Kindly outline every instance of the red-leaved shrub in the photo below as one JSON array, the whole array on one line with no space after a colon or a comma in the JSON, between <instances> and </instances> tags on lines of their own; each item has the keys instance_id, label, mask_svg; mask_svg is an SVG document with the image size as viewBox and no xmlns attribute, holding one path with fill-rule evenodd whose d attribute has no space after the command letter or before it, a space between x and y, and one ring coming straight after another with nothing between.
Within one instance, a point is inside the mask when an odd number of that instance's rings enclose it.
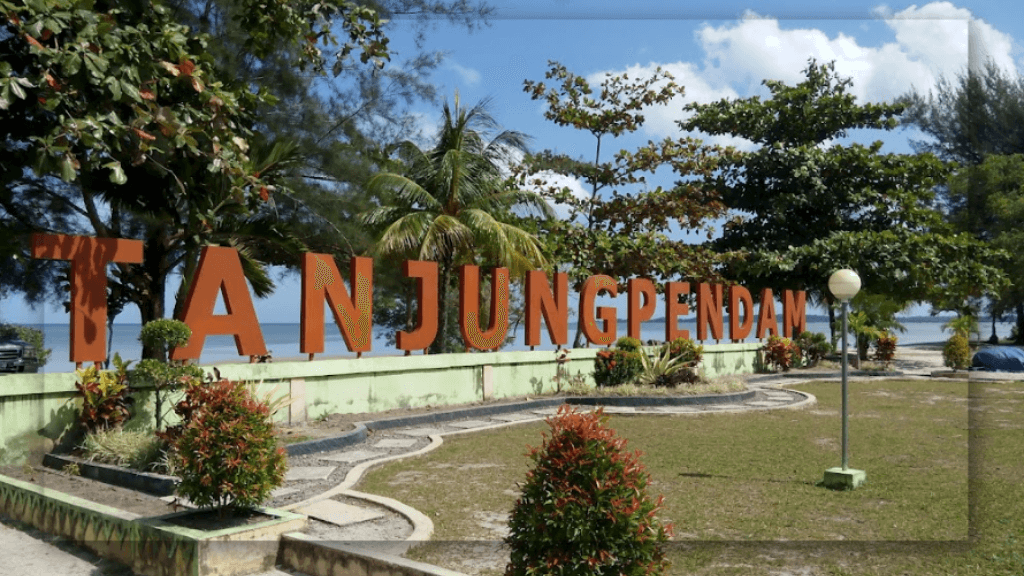
<instances>
[{"instance_id":1,"label":"red-leaved shrub","mask_svg":"<svg viewBox=\"0 0 1024 576\"><path fill-rule=\"evenodd\" d=\"M277 447L270 410L266 403L254 398L244 383L222 380L192 387L189 391L194 410L175 445L181 469L181 481L177 492L201 507L255 508L268 499L272 490L282 484L287 465L284 450Z\"/></svg>"},{"instance_id":2,"label":"red-leaved shrub","mask_svg":"<svg viewBox=\"0 0 1024 576\"><path fill-rule=\"evenodd\" d=\"M548 420L552 432L541 447L531 449L529 456L535 462L510 517L510 534L504 541L512 549L505 576L548 575L570 576L637 575L661 574L669 567L662 546L672 535L672 525L662 525L653 517L660 510L663 496L652 502L646 495L648 475L639 460L640 452L624 453L625 442L605 425L607 418L601 409L594 413L578 413L563 405L556 416Z\"/></svg>"}]
</instances>

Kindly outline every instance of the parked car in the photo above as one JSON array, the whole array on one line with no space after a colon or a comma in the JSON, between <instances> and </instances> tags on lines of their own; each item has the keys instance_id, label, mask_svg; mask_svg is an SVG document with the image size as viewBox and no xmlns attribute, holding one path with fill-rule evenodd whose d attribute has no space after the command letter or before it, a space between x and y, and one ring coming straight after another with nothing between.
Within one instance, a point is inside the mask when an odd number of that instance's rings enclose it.
<instances>
[{"instance_id":1,"label":"parked car","mask_svg":"<svg viewBox=\"0 0 1024 576\"><path fill-rule=\"evenodd\" d=\"M37 373L39 367L36 349L31 344L17 338L4 338L0 340L0 372L20 372Z\"/></svg>"}]
</instances>

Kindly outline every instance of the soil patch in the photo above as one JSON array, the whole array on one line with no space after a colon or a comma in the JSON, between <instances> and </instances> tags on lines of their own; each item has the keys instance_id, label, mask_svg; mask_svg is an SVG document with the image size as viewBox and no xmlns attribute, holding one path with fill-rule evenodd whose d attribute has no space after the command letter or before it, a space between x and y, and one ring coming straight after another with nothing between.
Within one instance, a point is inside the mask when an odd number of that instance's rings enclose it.
<instances>
[{"instance_id":1,"label":"soil patch","mask_svg":"<svg viewBox=\"0 0 1024 576\"><path fill-rule=\"evenodd\" d=\"M273 519L274 516L259 511L249 510L238 510L221 515L219 510L201 510L167 519L169 523L187 528L212 531L246 526Z\"/></svg>"},{"instance_id":2,"label":"soil patch","mask_svg":"<svg viewBox=\"0 0 1024 576\"><path fill-rule=\"evenodd\" d=\"M155 496L82 477L51 470L38 463L32 465L0 467L0 474L90 501L99 504L148 517L163 515L177 511L173 506Z\"/></svg>"}]
</instances>

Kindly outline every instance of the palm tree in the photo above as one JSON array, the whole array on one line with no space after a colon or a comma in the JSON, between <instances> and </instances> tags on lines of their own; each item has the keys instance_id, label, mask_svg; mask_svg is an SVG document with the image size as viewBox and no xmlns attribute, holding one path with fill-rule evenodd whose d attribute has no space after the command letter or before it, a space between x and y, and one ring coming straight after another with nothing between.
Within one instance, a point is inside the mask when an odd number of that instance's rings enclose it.
<instances>
[{"instance_id":1,"label":"palm tree","mask_svg":"<svg viewBox=\"0 0 1024 576\"><path fill-rule=\"evenodd\" d=\"M442 351L449 332L446 310L448 290L455 266L482 258L488 263L509 268L513 278L524 275L526 271L547 265L536 236L509 222L516 208L550 218L554 212L539 194L504 186L503 170L526 146L526 137L522 133L504 130L487 139L500 128L488 111L489 98L468 109L463 108L456 91L453 108L445 101L436 145L425 151L409 140L398 144L397 152L407 168L404 174L386 172L376 175L367 183L367 191L383 205L360 215L362 222L380 233L371 251L376 256L409 257L438 262L441 275L439 286L439 319L440 337L435 339L430 352Z\"/></svg>"}]
</instances>

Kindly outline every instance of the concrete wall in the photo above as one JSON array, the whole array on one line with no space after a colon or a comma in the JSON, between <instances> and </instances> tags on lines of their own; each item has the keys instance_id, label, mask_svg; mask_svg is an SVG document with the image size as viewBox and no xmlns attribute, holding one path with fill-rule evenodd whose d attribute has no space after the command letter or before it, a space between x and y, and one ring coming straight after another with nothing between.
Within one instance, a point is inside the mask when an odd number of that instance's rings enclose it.
<instances>
[{"instance_id":1,"label":"concrete wall","mask_svg":"<svg viewBox=\"0 0 1024 576\"><path fill-rule=\"evenodd\" d=\"M332 413L378 412L394 408L453 405L488 399L538 394L555 391L555 351L530 351L433 355L389 356L260 364L228 364L219 367L220 376L234 380L260 381L259 392L277 397L287 396L293 402L276 416L279 420L297 422ZM75 420L77 405L74 373L16 374L0 376L0 463L22 461L29 453L46 453ZM706 345L703 366L706 377L755 372L757 367L759 343ZM572 376L581 375L592 385L593 360L600 348L572 349L566 371ZM154 420L152 391L142 390L137 399L135 415L126 428L151 428Z\"/></svg>"}]
</instances>

